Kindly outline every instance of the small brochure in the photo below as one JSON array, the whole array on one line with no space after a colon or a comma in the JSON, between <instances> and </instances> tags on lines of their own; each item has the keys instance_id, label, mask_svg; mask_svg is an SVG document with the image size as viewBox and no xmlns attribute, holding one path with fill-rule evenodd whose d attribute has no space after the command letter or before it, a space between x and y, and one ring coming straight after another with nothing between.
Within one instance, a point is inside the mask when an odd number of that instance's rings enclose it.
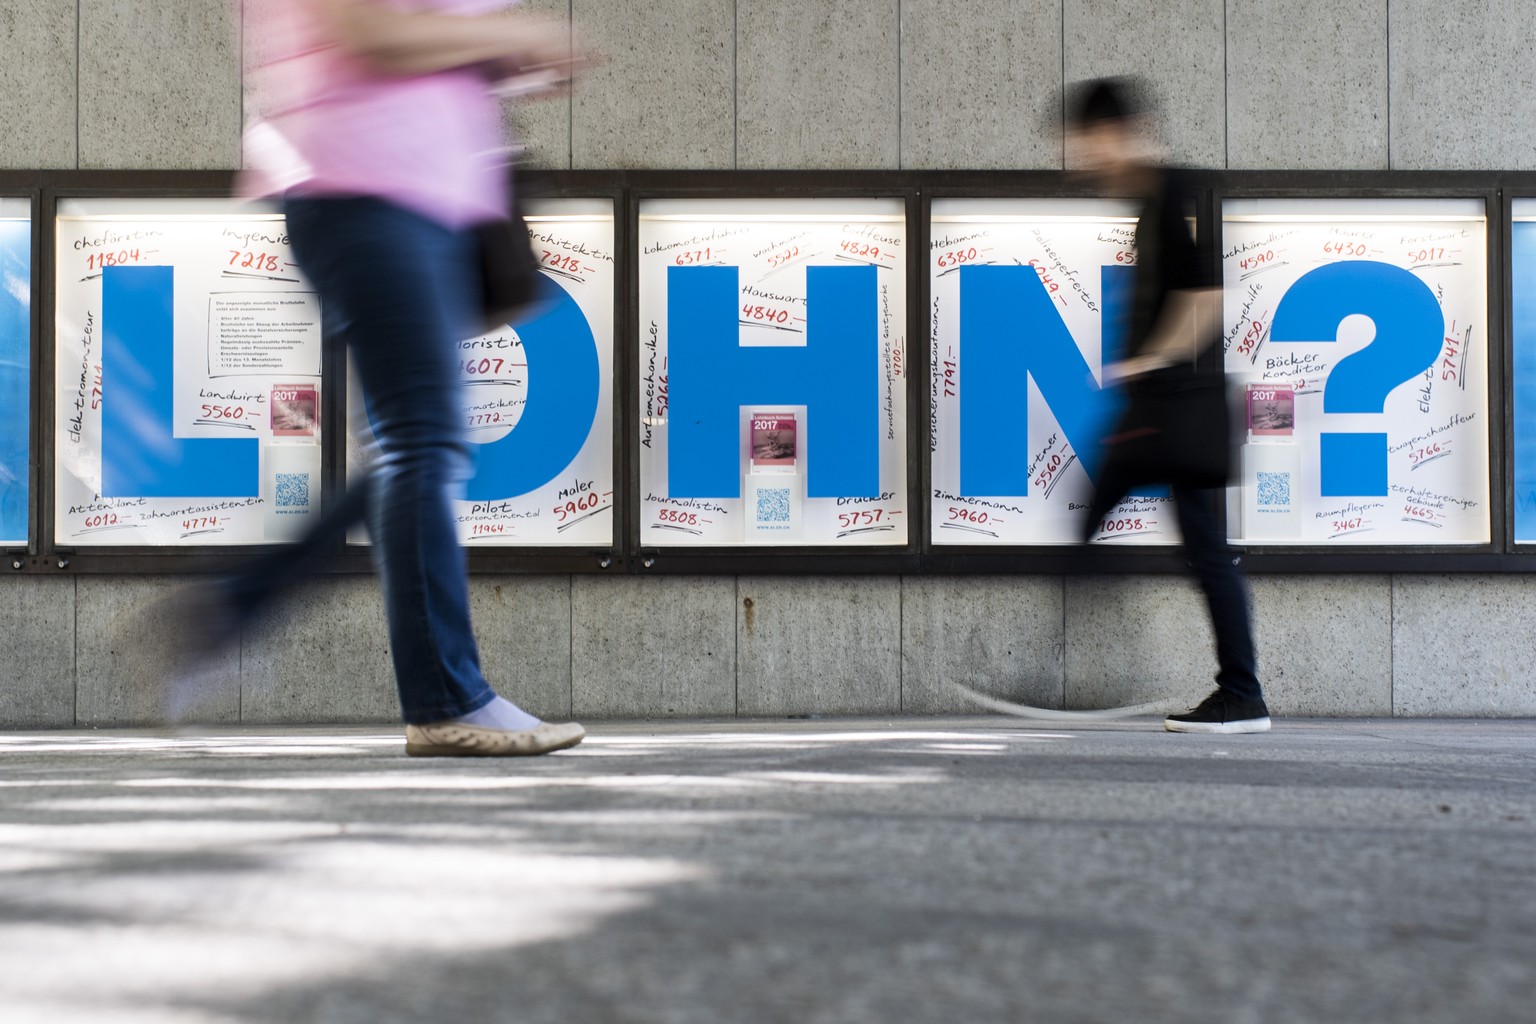
<instances>
[{"instance_id":1,"label":"small brochure","mask_svg":"<svg viewBox=\"0 0 1536 1024\"><path fill-rule=\"evenodd\" d=\"M1248 384L1246 388L1246 420L1248 433L1253 436L1288 437L1292 435L1295 427L1294 392L1288 385Z\"/></svg>"},{"instance_id":2,"label":"small brochure","mask_svg":"<svg viewBox=\"0 0 1536 1024\"><path fill-rule=\"evenodd\" d=\"M797 438L797 426L795 414L786 412L753 412L751 419L751 464L754 470L765 468L791 471L796 464Z\"/></svg>"},{"instance_id":3,"label":"small brochure","mask_svg":"<svg viewBox=\"0 0 1536 1024\"><path fill-rule=\"evenodd\" d=\"M296 384L275 384L271 390L270 403L271 432L274 437L316 437L318 432L318 390L316 385L311 383Z\"/></svg>"}]
</instances>

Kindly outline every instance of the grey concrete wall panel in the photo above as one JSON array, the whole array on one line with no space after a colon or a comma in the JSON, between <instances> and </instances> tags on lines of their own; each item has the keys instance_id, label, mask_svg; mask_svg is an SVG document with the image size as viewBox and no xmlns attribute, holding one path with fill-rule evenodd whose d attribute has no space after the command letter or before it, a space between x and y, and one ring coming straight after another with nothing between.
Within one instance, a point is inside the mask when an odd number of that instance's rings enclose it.
<instances>
[{"instance_id":1,"label":"grey concrete wall panel","mask_svg":"<svg viewBox=\"0 0 1536 1024\"><path fill-rule=\"evenodd\" d=\"M0 685L0 727L65 728L75 725L75 579L61 575L57 577L18 576L0 581L0 664L6 666L4 683Z\"/></svg>"},{"instance_id":2,"label":"grey concrete wall panel","mask_svg":"<svg viewBox=\"0 0 1536 1024\"><path fill-rule=\"evenodd\" d=\"M73 168L76 164L77 0L11 0L0 7L0 95L5 95L4 131L0 131L0 167L41 168Z\"/></svg>"},{"instance_id":3,"label":"grey concrete wall panel","mask_svg":"<svg viewBox=\"0 0 1536 1024\"><path fill-rule=\"evenodd\" d=\"M1064 0L1064 67L1066 84L1101 76L1135 74L1147 80L1161 105L1163 135L1173 162L1202 167L1225 166L1224 0Z\"/></svg>"},{"instance_id":4,"label":"grey concrete wall panel","mask_svg":"<svg viewBox=\"0 0 1536 1024\"><path fill-rule=\"evenodd\" d=\"M1530 169L1536 166L1536 96L1536 38L1531 31L1532 8L1528 0L1488 0L1452 5L1424 0L1394 0L1389 6L1391 167L1395 169Z\"/></svg>"},{"instance_id":5,"label":"grey concrete wall panel","mask_svg":"<svg viewBox=\"0 0 1536 1024\"><path fill-rule=\"evenodd\" d=\"M1279 5L1270 0L1230 0L1227 9L1227 130L1229 167L1238 168L1281 169L1385 169L1388 165L1387 5L1378 0L1297 0Z\"/></svg>"},{"instance_id":6,"label":"grey concrete wall panel","mask_svg":"<svg viewBox=\"0 0 1536 1024\"><path fill-rule=\"evenodd\" d=\"M576 576L572 578L571 662L573 713L575 718L726 716L736 713L736 581L729 577L610 577Z\"/></svg>"},{"instance_id":7,"label":"grey concrete wall panel","mask_svg":"<svg viewBox=\"0 0 1536 1024\"><path fill-rule=\"evenodd\" d=\"M317 577L286 594L270 612L246 628L242 650L242 721L265 723L354 723L399 722L400 712L378 582L374 576Z\"/></svg>"},{"instance_id":8,"label":"grey concrete wall panel","mask_svg":"<svg viewBox=\"0 0 1536 1024\"><path fill-rule=\"evenodd\" d=\"M902 0L901 167L908 168L1058 169L1063 165L1060 132L1061 45L1062 14L1060 0L974 0L960 5L948 0Z\"/></svg>"},{"instance_id":9,"label":"grey concrete wall panel","mask_svg":"<svg viewBox=\"0 0 1536 1024\"><path fill-rule=\"evenodd\" d=\"M1065 675L1066 708L1097 709L1157 701L1175 704L1186 698L1201 699L1215 687L1216 663L1213 640L1203 596L1189 577L1173 576L1067 577L1065 581L1066 634Z\"/></svg>"},{"instance_id":10,"label":"grey concrete wall panel","mask_svg":"<svg viewBox=\"0 0 1536 1024\"><path fill-rule=\"evenodd\" d=\"M900 21L898 0L737 0L737 166L744 168L897 168L900 161Z\"/></svg>"},{"instance_id":11,"label":"grey concrete wall panel","mask_svg":"<svg viewBox=\"0 0 1536 1024\"><path fill-rule=\"evenodd\" d=\"M841 578L741 578L737 606L738 654L738 710L742 716L772 716L802 714L893 714L901 710L901 580L893 577Z\"/></svg>"},{"instance_id":12,"label":"grey concrete wall panel","mask_svg":"<svg viewBox=\"0 0 1536 1024\"><path fill-rule=\"evenodd\" d=\"M239 166L242 98L237 8L229 2L203 0L80 0L79 165L90 168L233 168Z\"/></svg>"},{"instance_id":13,"label":"grey concrete wall panel","mask_svg":"<svg viewBox=\"0 0 1536 1024\"><path fill-rule=\"evenodd\" d=\"M524 149L522 160L525 165L543 168L568 169L571 165L571 96L567 94L535 101L515 101L505 104L505 120L509 133ZM571 0L528 0L521 6L530 12L562 20L569 24Z\"/></svg>"},{"instance_id":14,"label":"grey concrete wall panel","mask_svg":"<svg viewBox=\"0 0 1536 1024\"><path fill-rule=\"evenodd\" d=\"M471 608L485 676L498 693L539 717L559 722L571 716L571 584L569 576L475 576L471 577Z\"/></svg>"},{"instance_id":15,"label":"grey concrete wall panel","mask_svg":"<svg viewBox=\"0 0 1536 1024\"><path fill-rule=\"evenodd\" d=\"M615 3L610 0L572 0L572 14L578 37L609 60L607 64L580 75L573 89L571 139L573 168L729 168L734 166L734 6L724 0L658 0L652 3Z\"/></svg>"},{"instance_id":16,"label":"grey concrete wall panel","mask_svg":"<svg viewBox=\"0 0 1536 1024\"><path fill-rule=\"evenodd\" d=\"M1392 586L1388 576L1291 576L1265 575L1252 578L1259 673L1271 711L1279 716L1386 715L1392 714Z\"/></svg>"},{"instance_id":17,"label":"grey concrete wall panel","mask_svg":"<svg viewBox=\"0 0 1536 1024\"><path fill-rule=\"evenodd\" d=\"M1061 708L1064 700L1064 594L1062 578L1049 576L965 577L904 577L902 595L902 712L921 714L978 712L983 709L946 687L947 682L957 682L993 696L1038 707Z\"/></svg>"},{"instance_id":18,"label":"grey concrete wall panel","mask_svg":"<svg viewBox=\"0 0 1536 1024\"><path fill-rule=\"evenodd\" d=\"M1536 688L1532 666L1536 663L1536 579L1525 573L1493 576L1399 576L1394 578L1393 611L1393 679L1394 713L1400 716L1459 716L1490 717L1536 716Z\"/></svg>"},{"instance_id":19,"label":"grey concrete wall panel","mask_svg":"<svg viewBox=\"0 0 1536 1024\"><path fill-rule=\"evenodd\" d=\"M164 719L188 624L180 620L171 599L193 579L169 577L80 576L76 582L76 624L77 724L84 726L126 726L156 723ZM193 708L197 722L233 723L239 720L240 650L232 646L215 660L203 677Z\"/></svg>"}]
</instances>

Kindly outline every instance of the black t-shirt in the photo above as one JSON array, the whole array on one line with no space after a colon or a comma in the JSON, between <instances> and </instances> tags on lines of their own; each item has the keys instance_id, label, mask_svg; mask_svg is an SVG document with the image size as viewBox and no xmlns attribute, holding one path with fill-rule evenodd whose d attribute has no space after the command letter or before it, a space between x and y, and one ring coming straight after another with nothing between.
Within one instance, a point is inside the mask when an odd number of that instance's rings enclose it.
<instances>
[{"instance_id":1,"label":"black t-shirt","mask_svg":"<svg viewBox=\"0 0 1536 1024\"><path fill-rule=\"evenodd\" d=\"M1196 290L1217 287L1209 238L1196 243L1188 216L1193 213L1195 193L1182 171L1172 168L1163 170L1157 192L1142 205L1136 228L1137 266L1126 355L1139 355L1154 328L1171 291Z\"/></svg>"}]
</instances>

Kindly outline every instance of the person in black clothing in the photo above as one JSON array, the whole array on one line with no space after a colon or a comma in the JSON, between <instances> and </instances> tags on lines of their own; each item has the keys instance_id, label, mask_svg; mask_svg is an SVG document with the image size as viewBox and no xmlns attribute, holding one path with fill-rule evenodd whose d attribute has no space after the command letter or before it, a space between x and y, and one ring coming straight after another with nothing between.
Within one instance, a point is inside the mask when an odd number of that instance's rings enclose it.
<instances>
[{"instance_id":1,"label":"person in black clothing","mask_svg":"<svg viewBox=\"0 0 1536 1024\"><path fill-rule=\"evenodd\" d=\"M1220 333L1221 293L1206 238L1198 247L1185 220L1186 188L1178 171L1162 166L1155 155L1152 118L1137 84L1124 79L1104 79L1081 84L1069 110L1068 137L1079 167L1108 191L1136 198L1142 203L1136 231L1137 265L1128 336L1122 359L1104 367L1104 385L1126 384L1134 409L1140 396L1154 394L1168 378L1188 377L1199 355ZM1219 668L1216 691L1190 712L1169 716L1164 723L1170 732L1249 733L1269 730L1270 719L1257 676L1248 587L1239 559L1220 535L1214 507L1221 490L1174 477L1161 481L1171 484L1186 558L1206 597L1215 636ZM1090 532L1131 486L1148 481L1134 477L1134 467L1110 454L1102 468L1087 527ZM1224 407L1207 416L1212 422L1187 423L1183 436L1208 437L1221 447L1217 459L1224 464L1228 427ZM1191 407L1189 415L1207 415Z\"/></svg>"}]
</instances>

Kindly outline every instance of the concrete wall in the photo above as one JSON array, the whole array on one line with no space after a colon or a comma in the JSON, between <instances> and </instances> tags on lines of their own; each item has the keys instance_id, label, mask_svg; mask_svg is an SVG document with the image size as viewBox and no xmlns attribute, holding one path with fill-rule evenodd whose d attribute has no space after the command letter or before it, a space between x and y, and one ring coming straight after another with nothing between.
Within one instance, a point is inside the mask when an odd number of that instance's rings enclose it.
<instances>
[{"instance_id":1,"label":"concrete wall","mask_svg":"<svg viewBox=\"0 0 1536 1024\"><path fill-rule=\"evenodd\" d=\"M1063 151L1056 130L1061 84L1099 74L1133 72L1147 76L1164 98L1173 157L1200 166L1246 168L1536 168L1536 92L1530 80L1535 51L1526 0L1286 0L675 0L530 0L529 7L573 22L610 63L580 78L571 97L510 114L542 162L554 167L741 168L1061 168ZM227 168L238 164L242 104L240 58L246 14L263 0L8 0L0 9L0 88L8 99L0 156L2 167Z\"/></svg>"},{"instance_id":2,"label":"concrete wall","mask_svg":"<svg viewBox=\"0 0 1536 1024\"><path fill-rule=\"evenodd\" d=\"M544 165L571 168L1062 168L1058 97L1063 83L1104 73L1139 72L1162 92L1174 159L1211 168L1536 168L1536 100L1528 3L1486 0L1450 5L1423 0L1169 0L531 0L531 7L573 21L610 62L578 80L570 98L508 114ZM943 680L964 679L989 692L1048 706L1088 706L1204 692L1213 668L1206 619L1188 582L1164 578L651 579L476 577L473 596L490 676L509 694L549 717L961 711ZM11 0L0 7L0 90L7 98L0 167L229 168L238 164L244 13L259 0ZM1536 687L1527 678L1536 595L1526 577L1265 577L1254 581L1263 674L1278 714L1536 715ZM0 578L0 654L11 681L0 687L0 725L124 724L152 711L155 653L131 627L144 606L177 582L153 577ZM378 599L369 579L315 580L228 656L214 713L230 721L363 721L392 719L395 707Z\"/></svg>"},{"instance_id":3,"label":"concrete wall","mask_svg":"<svg viewBox=\"0 0 1536 1024\"><path fill-rule=\"evenodd\" d=\"M955 679L997 696L1047 707L1093 707L1204 696L1215 668L1203 607L1193 585L1179 577L636 578L481 576L473 578L474 610L488 676L500 690L543 716L557 718L916 714L975 711L944 686ZM1525 576L1263 576L1253 580L1261 667L1272 709L1279 715L1536 716L1536 688L1530 684L1536 580ZM0 692L0 724L12 726L129 725L153 717L171 624L150 622L155 603L186 580L168 578L0 577L0 658L18 673ZM205 711L225 722L365 722L393 720L397 713L379 598L369 577L312 580L220 660Z\"/></svg>"}]
</instances>

